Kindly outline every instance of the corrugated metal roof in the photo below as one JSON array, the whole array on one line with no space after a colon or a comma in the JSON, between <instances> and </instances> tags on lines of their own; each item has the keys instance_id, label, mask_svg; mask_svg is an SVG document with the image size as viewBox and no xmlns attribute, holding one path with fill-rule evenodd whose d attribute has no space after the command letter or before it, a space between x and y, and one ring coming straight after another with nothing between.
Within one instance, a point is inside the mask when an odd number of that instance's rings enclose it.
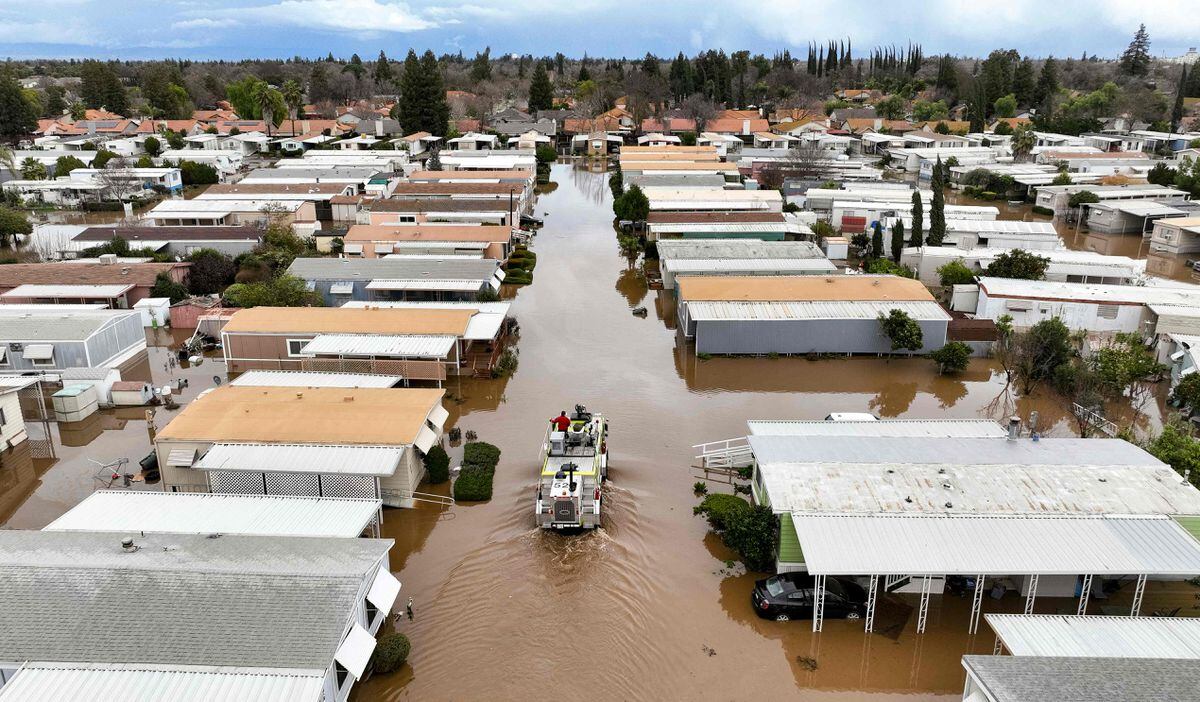
<instances>
[{"instance_id":1,"label":"corrugated metal roof","mask_svg":"<svg viewBox=\"0 0 1200 702\"><path fill-rule=\"evenodd\" d=\"M819 258L772 258L768 259L754 258L722 259L711 258L707 259L673 259L662 261L663 268L678 275L689 273L713 274L759 272L768 274L809 273L836 273L838 268L827 259Z\"/></svg>"},{"instance_id":2,"label":"corrugated metal roof","mask_svg":"<svg viewBox=\"0 0 1200 702\"><path fill-rule=\"evenodd\" d=\"M55 298L59 297L80 298L116 298L134 288L134 284L88 285L75 285L67 284L57 285L23 284L1 294L0 297L13 298Z\"/></svg>"},{"instance_id":3,"label":"corrugated metal roof","mask_svg":"<svg viewBox=\"0 0 1200 702\"><path fill-rule=\"evenodd\" d=\"M289 371L250 370L245 372L229 383L235 386L304 387L375 388L392 388L404 379L397 375L386 375Z\"/></svg>"},{"instance_id":4,"label":"corrugated metal roof","mask_svg":"<svg viewBox=\"0 0 1200 702\"><path fill-rule=\"evenodd\" d=\"M680 300L735 301L751 302L758 301L932 301L933 297L920 281L889 275L824 276L694 276L678 280Z\"/></svg>"},{"instance_id":5,"label":"corrugated metal roof","mask_svg":"<svg viewBox=\"0 0 1200 702\"><path fill-rule=\"evenodd\" d=\"M1200 659L1200 618L1005 614L988 613L983 616L1010 653L1015 656L1093 657L1179 659Z\"/></svg>"},{"instance_id":6,"label":"corrugated metal roof","mask_svg":"<svg viewBox=\"0 0 1200 702\"><path fill-rule=\"evenodd\" d=\"M454 348L458 337L446 335L392 335L352 334L321 334L306 343L300 351L301 355L333 355L376 356L445 359Z\"/></svg>"},{"instance_id":7,"label":"corrugated metal roof","mask_svg":"<svg viewBox=\"0 0 1200 702\"><path fill-rule=\"evenodd\" d=\"M410 290L439 291L470 292L476 292L490 280L491 273L488 278L468 279L374 279L365 286L369 290L399 291ZM384 260L397 260L387 256ZM463 258L457 260L480 260ZM398 260L413 260L409 258L402 258Z\"/></svg>"},{"instance_id":8,"label":"corrugated metal roof","mask_svg":"<svg viewBox=\"0 0 1200 702\"><path fill-rule=\"evenodd\" d=\"M1002 438L1006 436L1005 428L993 420L973 419L954 419L936 420L914 419L884 419L875 421L771 420L751 420L747 422L750 434L766 436L849 436L942 437L981 437Z\"/></svg>"},{"instance_id":9,"label":"corrugated metal roof","mask_svg":"<svg viewBox=\"0 0 1200 702\"><path fill-rule=\"evenodd\" d=\"M0 691L2 702L67 702L113 700L125 702L151 702L168 699L174 702L240 702L247 699L262 702L317 702L323 698L324 671L311 671L230 667L170 666L64 663L31 663L23 666Z\"/></svg>"},{"instance_id":10,"label":"corrugated metal roof","mask_svg":"<svg viewBox=\"0 0 1200 702\"><path fill-rule=\"evenodd\" d=\"M1052 439L1007 441L1003 439L794 436L749 436L763 482L775 511L1000 514L1200 514L1200 492L1185 482L1177 473L1139 448L1116 439ZM1021 444L1040 446L1036 453L1024 449Z\"/></svg>"},{"instance_id":11,"label":"corrugated metal roof","mask_svg":"<svg viewBox=\"0 0 1200 702\"><path fill-rule=\"evenodd\" d=\"M500 262L494 259L467 259L421 260L390 258L358 259L340 258L296 258L288 270L289 274L308 280L331 280L336 281L359 280L486 280L495 272Z\"/></svg>"},{"instance_id":12,"label":"corrugated metal roof","mask_svg":"<svg viewBox=\"0 0 1200 702\"><path fill-rule=\"evenodd\" d=\"M1027 515L888 515L810 514L793 512L792 517L809 573L843 575L974 574L997 575L1031 574L1048 575L1128 575L1132 574L1190 576L1200 572L1200 544L1169 517L1103 517Z\"/></svg>"},{"instance_id":13,"label":"corrugated metal roof","mask_svg":"<svg viewBox=\"0 0 1200 702\"><path fill-rule=\"evenodd\" d=\"M127 532L67 532L0 530L0 582L4 583L5 607L0 609L0 659L7 661L83 661L102 663L226 666L327 669L360 600L393 542L387 539L288 537L131 534ZM49 612L70 625L47 626ZM133 552L121 549L121 539L133 536Z\"/></svg>"},{"instance_id":14,"label":"corrugated metal roof","mask_svg":"<svg viewBox=\"0 0 1200 702\"><path fill-rule=\"evenodd\" d=\"M235 494L185 493L104 490L95 492L43 529L51 531L122 531L135 532L337 537L359 537L376 516L381 504L379 500Z\"/></svg>"},{"instance_id":15,"label":"corrugated metal roof","mask_svg":"<svg viewBox=\"0 0 1200 702\"><path fill-rule=\"evenodd\" d=\"M1169 286L1149 286L1111 285L1024 280L1003 278L981 277L978 282L989 297L1006 298L1015 297L1044 300L1056 300L1109 303L1147 304L1151 303L1184 305L1194 307L1200 306L1200 286L1174 282Z\"/></svg>"},{"instance_id":16,"label":"corrugated metal roof","mask_svg":"<svg viewBox=\"0 0 1200 702\"><path fill-rule=\"evenodd\" d=\"M1042 235L1049 237L1058 238L1058 233L1051 222L1043 222L1008 220L993 220L957 219L947 218L946 223L946 234L953 234L967 232L977 232L986 234L1013 233ZM903 223L907 232L912 230L912 217L905 216L900 218Z\"/></svg>"},{"instance_id":17,"label":"corrugated metal roof","mask_svg":"<svg viewBox=\"0 0 1200 702\"><path fill-rule=\"evenodd\" d=\"M875 319L893 309L902 310L915 320L948 320L951 316L935 301L922 302L905 301L893 302L863 301L828 302L743 302L698 301L687 302L689 318L695 321L726 320L789 320L812 319Z\"/></svg>"},{"instance_id":18,"label":"corrugated metal roof","mask_svg":"<svg viewBox=\"0 0 1200 702\"><path fill-rule=\"evenodd\" d=\"M1149 659L1027 657L967 655L961 661L973 680L986 691L986 697L971 697L972 702L977 699L989 702L1093 702L1104 700L1127 702L1191 702L1200 688L1200 665L1192 661Z\"/></svg>"},{"instance_id":19,"label":"corrugated metal roof","mask_svg":"<svg viewBox=\"0 0 1200 702\"><path fill-rule=\"evenodd\" d=\"M406 450L402 447L341 445L216 443L192 467L198 470L207 471L221 470L228 471L346 474L386 477L394 474Z\"/></svg>"},{"instance_id":20,"label":"corrugated metal roof","mask_svg":"<svg viewBox=\"0 0 1200 702\"><path fill-rule=\"evenodd\" d=\"M341 306L347 308L367 308L372 307L391 308L440 309L452 310L461 309L472 309L478 312L471 317L462 338L469 340L490 340L496 337L511 307L511 302L475 302L471 301L455 302L379 301L349 301Z\"/></svg>"},{"instance_id":21,"label":"corrugated metal roof","mask_svg":"<svg viewBox=\"0 0 1200 702\"><path fill-rule=\"evenodd\" d=\"M825 259L824 253L812 242L800 241L765 241L753 239L664 239L656 243L660 260L688 259L692 260L707 259ZM746 227L752 231L765 231L774 226L783 231L789 223L733 224L722 223L714 224L673 224L653 225L657 232L669 227L679 227L686 231L699 231L707 227L714 231L724 231L736 227Z\"/></svg>"},{"instance_id":22,"label":"corrugated metal roof","mask_svg":"<svg viewBox=\"0 0 1200 702\"><path fill-rule=\"evenodd\" d=\"M54 311L41 312L24 310L7 311L0 305L0 341L6 342L33 341L37 340L58 341L84 340L116 319L140 314L132 310L104 310Z\"/></svg>"}]
</instances>

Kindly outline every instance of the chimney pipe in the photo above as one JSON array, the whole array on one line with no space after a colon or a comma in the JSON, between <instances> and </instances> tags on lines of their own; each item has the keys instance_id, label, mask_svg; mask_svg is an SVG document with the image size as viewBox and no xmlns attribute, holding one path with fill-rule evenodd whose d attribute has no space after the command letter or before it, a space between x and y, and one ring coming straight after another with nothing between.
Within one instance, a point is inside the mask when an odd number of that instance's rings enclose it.
<instances>
[{"instance_id":1,"label":"chimney pipe","mask_svg":"<svg viewBox=\"0 0 1200 702\"><path fill-rule=\"evenodd\" d=\"M1008 441L1014 441L1018 439L1020 434L1020 421L1018 417L1014 416L1009 418L1008 425Z\"/></svg>"}]
</instances>

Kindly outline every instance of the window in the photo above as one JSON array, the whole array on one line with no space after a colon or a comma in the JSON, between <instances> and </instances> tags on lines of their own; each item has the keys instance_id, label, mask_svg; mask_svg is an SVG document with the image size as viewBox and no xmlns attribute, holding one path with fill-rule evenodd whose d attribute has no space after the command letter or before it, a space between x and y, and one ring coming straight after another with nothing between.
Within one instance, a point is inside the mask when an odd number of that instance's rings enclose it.
<instances>
[{"instance_id":1,"label":"window","mask_svg":"<svg viewBox=\"0 0 1200 702\"><path fill-rule=\"evenodd\" d=\"M287 345L288 355L291 357L295 357L303 355L302 350L309 340L305 339L287 339Z\"/></svg>"},{"instance_id":2,"label":"window","mask_svg":"<svg viewBox=\"0 0 1200 702\"><path fill-rule=\"evenodd\" d=\"M32 366L37 367L54 367L55 363L54 359L52 358L40 359L42 358L35 359L31 359Z\"/></svg>"},{"instance_id":3,"label":"window","mask_svg":"<svg viewBox=\"0 0 1200 702\"><path fill-rule=\"evenodd\" d=\"M7 422L5 413L3 408L0 408L0 427L3 427Z\"/></svg>"},{"instance_id":4,"label":"window","mask_svg":"<svg viewBox=\"0 0 1200 702\"><path fill-rule=\"evenodd\" d=\"M1112 320L1117 318L1119 310L1118 305L1108 304L1101 304L1097 306L1097 316L1100 318Z\"/></svg>"}]
</instances>

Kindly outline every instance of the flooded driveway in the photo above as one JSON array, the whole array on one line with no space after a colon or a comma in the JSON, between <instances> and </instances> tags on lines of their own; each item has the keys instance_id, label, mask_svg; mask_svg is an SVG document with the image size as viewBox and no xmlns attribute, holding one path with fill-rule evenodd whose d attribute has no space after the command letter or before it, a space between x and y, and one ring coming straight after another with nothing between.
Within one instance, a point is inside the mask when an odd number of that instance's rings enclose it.
<instances>
[{"instance_id":1,"label":"flooded driveway","mask_svg":"<svg viewBox=\"0 0 1200 702\"><path fill-rule=\"evenodd\" d=\"M527 699L535 695L561 700L955 700L962 696L961 653L992 651L990 635L966 636L968 600L934 597L928 634L915 635L915 596L892 596L881 604L876 634L864 636L861 622L828 621L818 637L807 623L757 619L748 599L757 574L746 574L694 513L692 444L743 435L747 418L821 419L831 411L867 411L889 417L1002 417L1038 409L1046 433L1070 435L1071 422L1056 399L1022 398L1015 407L1005 400L1003 379L990 361L977 360L959 377L938 377L929 360L698 359L683 350L672 324L673 302L661 291L648 291L642 273L618 253L605 174L559 163L552 174L559 187L540 197L535 212L546 221L533 246L539 256L534 285L517 291L512 310L520 325L520 368L503 380L455 379L448 386L450 423L503 448L493 496L489 503L386 511L384 533L395 541L390 564L404 585L400 599L413 598L415 618L397 626L413 640L409 665L395 675L375 677L355 687L355 700ZM538 455L546 420L579 402L611 418L607 528L581 537L544 533L532 526ZM149 450L146 420L114 411L86 448L59 447L55 464L2 473L0 507L9 527L40 528L96 488L88 458L139 457ZM158 382L181 373L192 379L189 400L224 367L211 363L181 372L165 367L165 350L153 348L146 369ZM1144 409L1139 421L1151 427L1159 421L1158 401ZM986 603L985 610L1020 609L1020 599ZM1044 597L1038 612L1075 605ZM1166 594L1150 588L1146 607ZM643 319L630 312L641 305L650 311Z\"/></svg>"}]
</instances>

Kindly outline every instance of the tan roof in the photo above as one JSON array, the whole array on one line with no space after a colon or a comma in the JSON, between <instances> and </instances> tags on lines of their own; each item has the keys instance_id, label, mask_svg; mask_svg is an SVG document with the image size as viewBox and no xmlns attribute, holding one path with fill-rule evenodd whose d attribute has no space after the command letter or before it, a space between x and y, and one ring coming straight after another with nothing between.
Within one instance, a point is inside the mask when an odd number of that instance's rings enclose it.
<instances>
[{"instance_id":1,"label":"tan roof","mask_svg":"<svg viewBox=\"0 0 1200 702\"><path fill-rule=\"evenodd\" d=\"M733 301L935 301L933 297L920 281L894 276L855 276L690 276L677 278L680 298L684 300Z\"/></svg>"},{"instance_id":2,"label":"tan roof","mask_svg":"<svg viewBox=\"0 0 1200 702\"><path fill-rule=\"evenodd\" d=\"M294 388L223 386L196 398L157 435L160 440L194 440L198 441L376 445L395 446L412 444L432 409L441 403L443 389L341 388Z\"/></svg>"},{"instance_id":3,"label":"tan roof","mask_svg":"<svg viewBox=\"0 0 1200 702\"><path fill-rule=\"evenodd\" d=\"M736 163L713 161L704 162L700 161L650 160L620 160L622 170L638 170L687 171L691 170L698 171L719 171L736 172L738 168Z\"/></svg>"},{"instance_id":4,"label":"tan roof","mask_svg":"<svg viewBox=\"0 0 1200 702\"><path fill-rule=\"evenodd\" d=\"M229 332L285 333L324 333L424 335L464 335L470 318L477 312L472 309L371 308L308 307L277 308L269 307L255 307L241 310L232 316L222 331Z\"/></svg>"},{"instance_id":5,"label":"tan roof","mask_svg":"<svg viewBox=\"0 0 1200 702\"><path fill-rule=\"evenodd\" d=\"M761 222L782 223L787 220L782 213L763 211L748 211L746 212L651 212L646 220L648 224L689 223L757 223Z\"/></svg>"},{"instance_id":6,"label":"tan roof","mask_svg":"<svg viewBox=\"0 0 1200 702\"><path fill-rule=\"evenodd\" d=\"M1200 216L1189 217L1165 218L1156 221L1156 224L1160 224L1165 226L1182 227L1195 227L1200 226Z\"/></svg>"},{"instance_id":7,"label":"tan roof","mask_svg":"<svg viewBox=\"0 0 1200 702\"><path fill-rule=\"evenodd\" d=\"M677 145L670 146L627 146L622 149L622 153L645 153L652 152L656 153L663 152L674 152L692 154L707 153L716 154L716 150L714 146L700 145L689 146Z\"/></svg>"},{"instance_id":8,"label":"tan roof","mask_svg":"<svg viewBox=\"0 0 1200 702\"><path fill-rule=\"evenodd\" d=\"M172 263L104 264L98 263L41 263L0 265L0 288L10 288L25 284L59 284L68 283L76 285L128 284L140 286L153 286L157 275L179 267L190 267L191 263Z\"/></svg>"},{"instance_id":9,"label":"tan roof","mask_svg":"<svg viewBox=\"0 0 1200 702\"><path fill-rule=\"evenodd\" d=\"M624 151L619 158L620 163L642 163L654 161L687 163L720 162L720 156L714 152L683 152L661 151L638 152Z\"/></svg>"},{"instance_id":10,"label":"tan roof","mask_svg":"<svg viewBox=\"0 0 1200 702\"><path fill-rule=\"evenodd\" d=\"M511 237L511 231L506 227L497 226L469 225L415 224L411 225L352 225L342 240L349 242L370 242L439 241L508 242Z\"/></svg>"},{"instance_id":11,"label":"tan roof","mask_svg":"<svg viewBox=\"0 0 1200 702\"><path fill-rule=\"evenodd\" d=\"M510 193L522 194L524 185L519 183L469 182L450 182L439 181L435 182L400 182L391 195L455 195L460 194L467 195L471 194L486 195L506 195Z\"/></svg>"},{"instance_id":12,"label":"tan roof","mask_svg":"<svg viewBox=\"0 0 1200 702\"><path fill-rule=\"evenodd\" d=\"M1047 158L1068 159L1074 160L1083 159L1112 160L1148 160L1151 158L1149 154L1139 151L1101 152L1099 153L1079 153L1070 151L1048 150L1041 153Z\"/></svg>"}]
</instances>

